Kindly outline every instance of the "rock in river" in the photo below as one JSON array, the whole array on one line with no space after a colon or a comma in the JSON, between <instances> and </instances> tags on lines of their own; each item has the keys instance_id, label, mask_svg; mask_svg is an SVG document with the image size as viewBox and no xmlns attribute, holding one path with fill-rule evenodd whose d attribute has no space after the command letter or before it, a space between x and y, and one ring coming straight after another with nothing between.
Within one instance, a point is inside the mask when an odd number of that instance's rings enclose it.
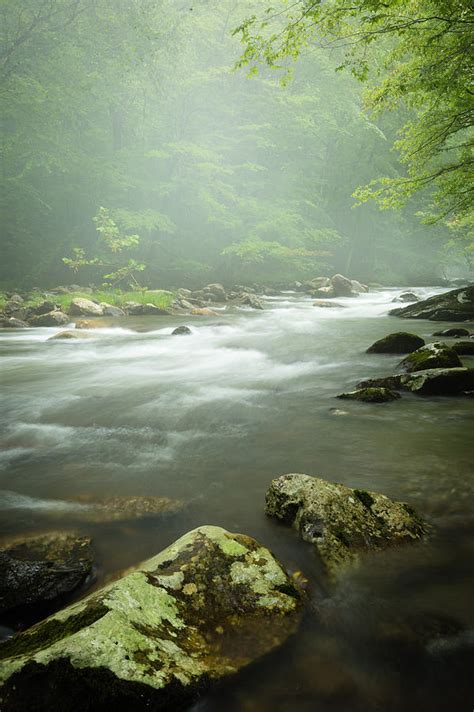
<instances>
[{"instance_id":1,"label":"rock in river","mask_svg":"<svg viewBox=\"0 0 474 712\"><path fill-rule=\"evenodd\" d=\"M470 356L474 355L474 340L470 340L468 341L460 341L452 345L452 349L459 355L468 355Z\"/></svg>"},{"instance_id":2,"label":"rock in river","mask_svg":"<svg viewBox=\"0 0 474 712\"><path fill-rule=\"evenodd\" d=\"M48 341L53 340L80 340L93 338L93 335L86 332L77 331L71 330L68 330L59 332L48 338Z\"/></svg>"},{"instance_id":3,"label":"rock in river","mask_svg":"<svg viewBox=\"0 0 474 712\"><path fill-rule=\"evenodd\" d=\"M377 341L367 349L367 353L390 353L397 354L410 353L423 346L424 346L425 342L422 338L414 334L406 332L396 332L388 335Z\"/></svg>"},{"instance_id":4,"label":"rock in river","mask_svg":"<svg viewBox=\"0 0 474 712\"><path fill-rule=\"evenodd\" d=\"M184 509L185 505L182 501L158 496L123 496L108 497L101 499L95 499L90 495L80 495L74 500L82 506L74 512L74 518L81 521L105 523L126 520L135 520L151 516L175 514Z\"/></svg>"},{"instance_id":5,"label":"rock in river","mask_svg":"<svg viewBox=\"0 0 474 712\"><path fill-rule=\"evenodd\" d=\"M443 369L437 368L406 374L365 380L358 384L358 388L365 388L384 387L399 390L406 390L421 395L452 396L474 391L474 369L464 368L455 368Z\"/></svg>"},{"instance_id":6,"label":"rock in river","mask_svg":"<svg viewBox=\"0 0 474 712\"><path fill-rule=\"evenodd\" d=\"M71 303L69 311L70 315L87 316L101 316L104 314L104 310L102 306L88 299L82 298L74 298Z\"/></svg>"},{"instance_id":7,"label":"rock in river","mask_svg":"<svg viewBox=\"0 0 474 712\"><path fill-rule=\"evenodd\" d=\"M50 601L65 593L72 591L83 582L91 572L93 560L90 538L59 532L52 532L35 536L18 538L4 544L0 549L0 611L5 611L21 605Z\"/></svg>"},{"instance_id":8,"label":"rock in river","mask_svg":"<svg viewBox=\"0 0 474 712\"><path fill-rule=\"evenodd\" d=\"M427 531L425 524L408 505L390 499L382 494L355 489L303 474L287 474L273 480L266 494L266 513L297 529L302 539L314 545L324 564L329 575L333 576L346 566L356 562L360 554L366 551L386 548L392 545L419 541Z\"/></svg>"},{"instance_id":9,"label":"rock in river","mask_svg":"<svg viewBox=\"0 0 474 712\"><path fill-rule=\"evenodd\" d=\"M441 342L437 342L428 344L411 353L400 363L400 367L409 372L414 372L429 369L444 368L442 369L462 367L458 354L452 348Z\"/></svg>"},{"instance_id":10,"label":"rock in river","mask_svg":"<svg viewBox=\"0 0 474 712\"><path fill-rule=\"evenodd\" d=\"M188 335L192 333L191 329L188 327L183 325L178 327L177 327L172 331L172 335Z\"/></svg>"},{"instance_id":11,"label":"rock in river","mask_svg":"<svg viewBox=\"0 0 474 712\"><path fill-rule=\"evenodd\" d=\"M388 312L392 315L407 318L429 319L435 321L453 321L458 322L474 319L474 287L467 287L465 288L457 289L443 294L434 296L403 308L398 308Z\"/></svg>"},{"instance_id":12,"label":"rock in river","mask_svg":"<svg viewBox=\"0 0 474 712\"><path fill-rule=\"evenodd\" d=\"M31 710L31 699L37 700L36 710L109 710L112 705L129 710L181 710L210 684L231 675L284 642L299 626L302 609L299 593L272 554L250 537L229 533L219 527L205 526L190 532L156 556L140 565L137 569L0 646L1 709L6 712Z\"/></svg>"},{"instance_id":13,"label":"rock in river","mask_svg":"<svg viewBox=\"0 0 474 712\"><path fill-rule=\"evenodd\" d=\"M399 399L400 395L395 391L385 387L368 387L340 394L336 397L343 399L355 400L370 403L384 403Z\"/></svg>"},{"instance_id":14,"label":"rock in river","mask_svg":"<svg viewBox=\"0 0 474 712\"><path fill-rule=\"evenodd\" d=\"M70 322L70 318L65 314L62 311L56 310L32 317L29 322L32 327L39 327L62 326Z\"/></svg>"},{"instance_id":15,"label":"rock in river","mask_svg":"<svg viewBox=\"0 0 474 712\"><path fill-rule=\"evenodd\" d=\"M433 336L439 336L459 338L460 337L469 337L470 333L467 329L459 327L455 328L450 328L439 331L434 333Z\"/></svg>"}]
</instances>

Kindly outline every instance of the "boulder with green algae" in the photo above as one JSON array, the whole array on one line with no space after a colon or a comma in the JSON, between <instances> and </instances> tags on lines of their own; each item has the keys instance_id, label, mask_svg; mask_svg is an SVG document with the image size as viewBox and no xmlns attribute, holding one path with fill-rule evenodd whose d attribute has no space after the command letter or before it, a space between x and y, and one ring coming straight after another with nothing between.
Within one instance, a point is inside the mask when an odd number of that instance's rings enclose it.
<instances>
[{"instance_id":1,"label":"boulder with green algae","mask_svg":"<svg viewBox=\"0 0 474 712\"><path fill-rule=\"evenodd\" d=\"M301 597L290 579L270 552L250 537L230 533L218 527L206 526L192 531L132 572L6 642L0 646L0 708L5 712L31 710L34 699L36 711L57 710L105 710L115 703L120 709L139 710L149 707L155 710L181 710L211 683L231 675L284 642L298 627L302 613Z\"/></svg>"},{"instance_id":2,"label":"boulder with green algae","mask_svg":"<svg viewBox=\"0 0 474 712\"><path fill-rule=\"evenodd\" d=\"M368 388L383 387L398 390L406 390L422 396L426 395L449 396L462 394L474 390L474 369L462 368L444 369L440 368L424 370L412 373L365 380L358 384L358 388Z\"/></svg>"},{"instance_id":3,"label":"boulder with green algae","mask_svg":"<svg viewBox=\"0 0 474 712\"><path fill-rule=\"evenodd\" d=\"M471 286L449 291L440 295L436 295L405 307L394 309L389 312L390 315L406 318L428 319L434 321L451 321L460 322L474 319L474 286Z\"/></svg>"},{"instance_id":4,"label":"boulder with green algae","mask_svg":"<svg viewBox=\"0 0 474 712\"><path fill-rule=\"evenodd\" d=\"M297 529L302 539L313 544L323 563L329 576L333 577L348 565L356 563L361 553L385 548L398 544L411 543L421 540L427 529L425 524L408 505L390 499L379 493L355 489L303 474L287 474L274 479L266 495L266 513Z\"/></svg>"},{"instance_id":5,"label":"boulder with green algae","mask_svg":"<svg viewBox=\"0 0 474 712\"><path fill-rule=\"evenodd\" d=\"M399 399L400 395L395 391L385 387L366 387L357 390L340 394L337 397L341 399L355 400L370 403L384 403Z\"/></svg>"},{"instance_id":6,"label":"boulder with green algae","mask_svg":"<svg viewBox=\"0 0 474 712\"><path fill-rule=\"evenodd\" d=\"M458 355L453 349L443 342L436 342L427 344L408 355L399 365L403 369L409 373L429 369L441 368L446 369L459 367L463 366Z\"/></svg>"},{"instance_id":7,"label":"boulder with green algae","mask_svg":"<svg viewBox=\"0 0 474 712\"><path fill-rule=\"evenodd\" d=\"M367 353L378 353L397 354L410 353L425 345L425 341L420 337L414 334L407 332L394 332L378 340L367 349Z\"/></svg>"}]
</instances>

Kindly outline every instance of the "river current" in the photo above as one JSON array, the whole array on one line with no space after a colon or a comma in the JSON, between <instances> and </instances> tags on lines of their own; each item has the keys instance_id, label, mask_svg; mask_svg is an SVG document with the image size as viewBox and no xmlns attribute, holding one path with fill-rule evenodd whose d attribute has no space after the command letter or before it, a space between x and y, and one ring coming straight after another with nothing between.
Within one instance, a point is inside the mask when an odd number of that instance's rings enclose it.
<instances>
[{"instance_id":1,"label":"river current","mask_svg":"<svg viewBox=\"0 0 474 712\"><path fill-rule=\"evenodd\" d=\"M0 472L0 535L66 527L93 536L97 560L97 585L111 574L157 553L180 535L199 524L213 524L254 536L273 551L290 571L301 570L309 580L310 608L300 632L288 644L197 704L194 712L335 712L473 709L474 625L473 400L468 398L420 398L409 394L394 403L378 405L336 400L336 394L353 388L363 378L393 374L400 357L364 353L370 343L393 331L411 331L431 341L433 332L451 324L403 320L387 315L397 291L388 289L341 300L343 309L316 308L311 298L294 292L265 299L265 311L223 311L219 317L132 317L93 330L93 338L77 341L47 341L58 329L2 330L0 336L2 396ZM264 494L272 478L290 472L308 473L355 487L375 490L410 503L432 522L435 532L427 543L368 557L360 568L348 574L330 591L322 582L319 564L312 550L292 531L264 517ZM189 506L179 515L149 518L135 522L86 525L74 522L75 498L84 494L97 496L158 495L185 500ZM188 324L194 333L187 336L170 336L178 324ZM416 289L422 298L443 290Z\"/></svg>"}]
</instances>

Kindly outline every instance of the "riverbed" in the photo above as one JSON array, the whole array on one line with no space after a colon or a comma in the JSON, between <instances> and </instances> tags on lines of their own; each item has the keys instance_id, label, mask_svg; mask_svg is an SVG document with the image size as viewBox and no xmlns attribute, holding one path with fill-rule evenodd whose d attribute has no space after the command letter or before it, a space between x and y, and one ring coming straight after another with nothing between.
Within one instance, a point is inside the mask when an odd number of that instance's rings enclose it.
<instances>
[{"instance_id":1,"label":"riverbed","mask_svg":"<svg viewBox=\"0 0 474 712\"><path fill-rule=\"evenodd\" d=\"M352 389L363 378L393 374L400 357L364 353L369 344L393 331L412 331L430 342L432 333L452 324L388 317L397 289L386 289L340 301L344 309L315 308L310 297L292 292L264 299L265 310L222 310L218 317L129 317L93 330L91 340L47 341L58 329L0 330L2 389L0 476L0 535L66 527L93 536L97 558L96 585L119 570L147 558L190 529L201 524L214 524L253 536L272 549L290 571L302 571L309 580L309 610L301 632L282 649L195 705L198 712L289 711L345 712L355 710L472 710L474 655L474 536L473 400L468 398L422 398L409 394L390 404L369 404L336 400L337 393ZM264 517L264 495L272 477L299 471L405 500L430 520L435 532L427 543L372 556L329 590L313 551L298 539L296 533ZM178 515L150 518L135 522L85 525L74 520L74 499L81 496L157 495L184 500L188 507ZM192 335L170 336L180 323L191 327ZM416 289L421 298L444 290Z\"/></svg>"}]
</instances>

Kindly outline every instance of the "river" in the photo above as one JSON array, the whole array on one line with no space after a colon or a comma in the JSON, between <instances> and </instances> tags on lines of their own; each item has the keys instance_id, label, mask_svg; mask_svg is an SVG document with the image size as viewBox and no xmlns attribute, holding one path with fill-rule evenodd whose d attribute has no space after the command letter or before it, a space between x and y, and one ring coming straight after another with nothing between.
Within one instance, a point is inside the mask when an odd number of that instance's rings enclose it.
<instances>
[{"instance_id":1,"label":"river","mask_svg":"<svg viewBox=\"0 0 474 712\"><path fill-rule=\"evenodd\" d=\"M473 400L466 398L420 398L409 394L390 404L374 405L335 400L335 394L354 388L359 379L393 374L400 357L364 353L374 340L394 331L411 331L430 341L433 332L451 324L403 320L387 316L397 289L386 289L344 300L345 309L315 308L308 296L292 293L265 299L265 311L240 310L213 318L156 317L127 318L94 331L92 340L47 341L59 329L0 330L3 402L1 414L0 535L68 527L93 536L97 559L97 584L112 573L153 555L193 526L214 524L253 536L272 549L290 571L302 570L310 581L310 607L301 632L282 649L196 704L198 712L319 712L453 710L471 712L473 707L474 629ZM344 577L332 591L323 585L316 555L292 531L264 517L264 495L271 479L287 472L303 472L405 500L430 519L436 532L426 544L378 554ZM157 495L185 500L190 506L177 516L145 518L139 522L86 525L74 522L73 498L82 495ZM188 336L169 336L178 324L188 324L194 332ZM416 289L424 297L443 290Z\"/></svg>"}]
</instances>

